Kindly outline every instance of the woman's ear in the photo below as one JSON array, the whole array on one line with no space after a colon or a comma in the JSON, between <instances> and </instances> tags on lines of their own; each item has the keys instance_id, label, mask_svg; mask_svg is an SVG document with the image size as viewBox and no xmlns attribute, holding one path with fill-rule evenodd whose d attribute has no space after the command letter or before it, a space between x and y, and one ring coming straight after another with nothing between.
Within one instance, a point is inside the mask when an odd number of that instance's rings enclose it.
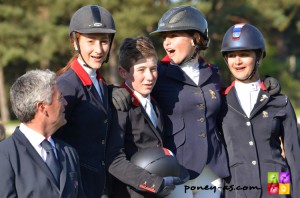
<instances>
[{"instance_id":1,"label":"woman's ear","mask_svg":"<svg viewBox=\"0 0 300 198\"><path fill-rule=\"evenodd\" d=\"M78 51L78 46L77 46L75 41L73 37L71 40L73 47L75 51Z\"/></svg>"},{"instance_id":2,"label":"woman's ear","mask_svg":"<svg viewBox=\"0 0 300 198\"><path fill-rule=\"evenodd\" d=\"M197 32L195 32L192 37L192 46L196 46L195 45L200 43L201 37L199 33Z\"/></svg>"},{"instance_id":3,"label":"woman's ear","mask_svg":"<svg viewBox=\"0 0 300 198\"><path fill-rule=\"evenodd\" d=\"M195 46L194 39L192 39L192 40L191 43L192 41L192 46Z\"/></svg>"},{"instance_id":4,"label":"woman's ear","mask_svg":"<svg viewBox=\"0 0 300 198\"><path fill-rule=\"evenodd\" d=\"M79 40L80 34L78 33L72 33L71 36L70 41L71 39L71 43L74 49L74 50L78 52L79 49L78 48L77 43L79 46Z\"/></svg>"},{"instance_id":5,"label":"woman's ear","mask_svg":"<svg viewBox=\"0 0 300 198\"><path fill-rule=\"evenodd\" d=\"M262 58L258 59L256 64L258 65L256 66L260 66L262 62Z\"/></svg>"}]
</instances>

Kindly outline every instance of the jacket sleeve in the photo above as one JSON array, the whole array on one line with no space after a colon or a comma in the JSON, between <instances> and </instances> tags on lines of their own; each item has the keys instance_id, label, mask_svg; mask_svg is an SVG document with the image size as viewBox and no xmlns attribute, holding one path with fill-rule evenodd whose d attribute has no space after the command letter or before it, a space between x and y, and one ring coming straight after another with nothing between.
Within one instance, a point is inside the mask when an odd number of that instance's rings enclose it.
<instances>
[{"instance_id":1,"label":"jacket sleeve","mask_svg":"<svg viewBox=\"0 0 300 198\"><path fill-rule=\"evenodd\" d=\"M12 165L10 159L9 154L5 148L2 147L4 146L3 143L5 142L2 142L0 148L0 178L1 176L0 183L0 197L11 198L17 198L18 196L16 191L15 176Z\"/></svg>"},{"instance_id":2,"label":"jacket sleeve","mask_svg":"<svg viewBox=\"0 0 300 198\"><path fill-rule=\"evenodd\" d=\"M118 113L114 112L114 116L118 116L118 119L113 119L114 121L118 120L118 123L112 124L112 128L111 132L112 136L109 138L114 142L109 142L113 147L108 155L112 157L112 160L110 164L108 169L110 174L111 174L122 182L134 188L139 191L146 192L157 193L163 181L162 177L151 174L145 170L131 163L127 158L125 153L124 142L124 134L125 134L128 112L124 112L118 111Z\"/></svg>"},{"instance_id":3,"label":"jacket sleeve","mask_svg":"<svg viewBox=\"0 0 300 198\"><path fill-rule=\"evenodd\" d=\"M284 150L287 161L290 168L291 182L291 189L292 197L300 197L300 149L297 125L297 121L295 113L293 108L288 98L286 98L287 102L285 109L286 111L286 116L284 120L283 121L283 134Z\"/></svg>"},{"instance_id":4,"label":"jacket sleeve","mask_svg":"<svg viewBox=\"0 0 300 198\"><path fill-rule=\"evenodd\" d=\"M68 147L70 147L70 151L75 160L74 163L75 169L78 174L78 196L76 197L81 198L87 198L83 188L81 176L80 166L78 153L77 152L72 146L71 148L68 144Z\"/></svg>"}]
</instances>

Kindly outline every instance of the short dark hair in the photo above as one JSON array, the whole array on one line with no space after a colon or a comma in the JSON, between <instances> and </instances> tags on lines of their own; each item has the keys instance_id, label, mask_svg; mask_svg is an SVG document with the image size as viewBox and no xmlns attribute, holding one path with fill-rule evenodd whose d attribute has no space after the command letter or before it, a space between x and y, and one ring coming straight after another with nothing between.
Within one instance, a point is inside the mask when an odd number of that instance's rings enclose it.
<instances>
[{"instance_id":1,"label":"short dark hair","mask_svg":"<svg viewBox=\"0 0 300 198\"><path fill-rule=\"evenodd\" d=\"M125 69L127 71L131 70L130 69L134 64L134 63L143 58L155 57L157 60L157 53L151 40L147 37L139 36L141 37L131 38L126 38L122 43L119 50L119 65Z\"/></svg>"}]
</instances>

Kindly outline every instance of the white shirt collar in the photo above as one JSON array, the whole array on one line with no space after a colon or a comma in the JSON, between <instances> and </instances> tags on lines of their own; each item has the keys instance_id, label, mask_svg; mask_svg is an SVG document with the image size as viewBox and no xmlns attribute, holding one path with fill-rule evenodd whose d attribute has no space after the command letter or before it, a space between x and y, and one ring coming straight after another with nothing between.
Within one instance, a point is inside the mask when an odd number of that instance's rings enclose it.
<instances>
[{"instance_id":1,"label":"white shirt collar","mask_svg":"<svg viewBox=\"0 0 300 198\"><path fill-rule=\"evenodd\" d=\"M244 111L249 118L251 113L256 103L257 99L260 89L260 80L257 81L252 83L245 83L237 81L235 83L236 95L241 106Z\"/></svg>"},{"instance_id":2,"label":"white shirt collar","mask_svg":"<svg viewBox=\"0 0 300 198\"><path fill-rule=\"evenodd\" d=\"M41 147L40 145L41 143L46 137L28 127L23 123L21 123L19 128L20 130L25 136L33 146L34 147ZM50 143L51 143L52 147L56 148L53 140L50 135L50 137L47 138Z\"/></svg>"},{"instance_id":3,"label":"white shirt collar","mask_svg":"<svg viewBox=\"0 0 300 198\"><path fill-rule=\"evenodd\" d=\"M192 60L185 63L180 66L182 69L197 70L199 70L199 62L195 59Z\"/></svg>"},{"instance_id":4,"label":"white shirt collar","mask_svg":"<svg viewBox=\"0 0 300 198\"><path fill-rule=\"evenodd\" d=\"M96 78L96 71L93 69L84 65L86 64L79 58L77 59L80 64L90 77L92 80L92 78Z\"/></svg>"},{"instance_id":5,"label":"white shirt collar","mask_svg":"<svg viewBox=\"0 0 300 198\"><path fill-rule=\"evenodd\" d=\"M82 60L78 58L78 61L83 68L89 76L93 83L93 84L95 87L102 101L102 96L98 80L97 79L97 75L96 70L93 69L89 67L85 66L85 64Z\"/></svg>"},{"instance_id":6,"label":"white shirt collar","mask_svg":"<svg viewBox=\"0 0 300 198\"><path fill-rule=\"evenodd\" d=\"M261 81L259 79L258 81L250 83L244 83L239 81L235 81L235 87L237 90L241 90L242 92L242 89L244 93L246 91L248 92L259 91L260 89L260 85Z\"/></svg>"},{"instance_id":7,"label":"white shirt collar","mask_svg":"<svg viewBox=\"0 0 300 198\"><path fill-rule=\"evenodd\" d=\"M181 65L180 67L186 74L187 75L192 79L195 84L198 84L199 80L200 73L199 64L197 60L193 60L188 62L187 62Z\"/></svg>"}]
</instances>

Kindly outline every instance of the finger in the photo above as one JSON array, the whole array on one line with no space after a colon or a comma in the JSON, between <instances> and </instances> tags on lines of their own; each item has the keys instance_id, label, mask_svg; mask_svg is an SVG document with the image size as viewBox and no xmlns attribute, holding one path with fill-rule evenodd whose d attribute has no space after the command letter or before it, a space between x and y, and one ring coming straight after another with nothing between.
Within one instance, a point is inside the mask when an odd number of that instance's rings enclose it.
<instances>
[{"instance_id":1,"label":"finger","mask_svg":"<svg viewBox=\"0 0 300 198\"><path fill-rule=\"evenodd\" d=\"M178 177L174 177L173 180L173 184L175 185L179 185L184 183L183 180L182 180Z\"/></svg>"},{"instance_id":2,"label":"finger","mask_svg":"<svg viewBox=\"0 0 300 198\"><path fill-rule=\"evenodd\" d=\"M131 97L128 91L124 89L122 89L121 92L122 92L122 96L124 96L124 101L126 101L128 103L132 102L130 101Z\"/></svg>"},{"instance_id":3,"label":"finger","mask_svg":"<svg viewBox=\"0 0 300 198\"><path fill-rule=\"evenodd\" d=\"M121 111L121 109L118 103L115 99L116 98L112 98L113 106L114 104L115 109L119 111L120 109Z\"/></svg>"}]
</instances>

